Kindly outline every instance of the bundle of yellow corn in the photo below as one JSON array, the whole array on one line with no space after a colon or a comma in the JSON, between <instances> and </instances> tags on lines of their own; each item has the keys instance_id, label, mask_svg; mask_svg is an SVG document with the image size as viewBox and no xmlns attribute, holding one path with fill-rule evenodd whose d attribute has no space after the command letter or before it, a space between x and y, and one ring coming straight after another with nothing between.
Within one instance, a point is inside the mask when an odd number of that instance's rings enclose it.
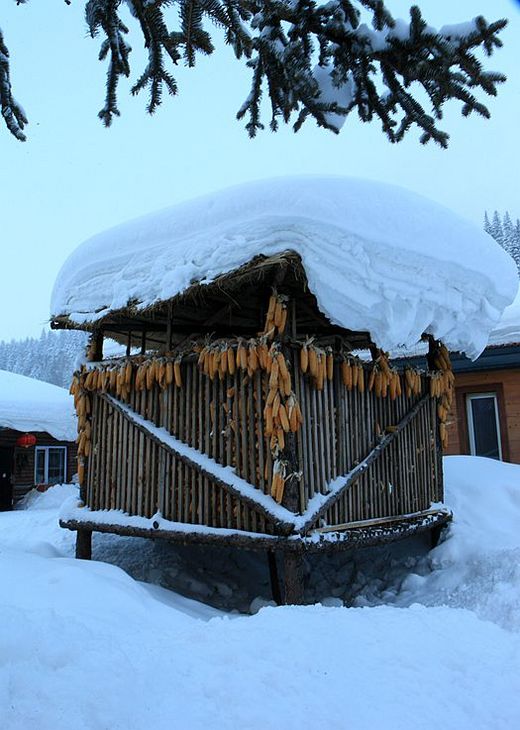
<instances>
[{"instance_id":1,"label":"bundle of yellow corn","mask_svg":"<svg viewBox=\"0 0 520 730\"><path fill-rule=\"evenodd\" d=\"M455 377L452 370L448 349L441 343L436 341L433 356L433 362L437 371L432 374L430 384L430 394L438 399L437 410L438 417L440 422L439 427L439 432L443 449L446 449L448 445L447 420L451 407L453 399Z\"/></svg>"},{"instance_id":2,"label":"bundle of yellow corn","mask_svg":"<svg viewBox=\"0 0 520 730\"><path fill-rule=\"evenodd\" d=\"M405 390L407 398L420 395L422 391L422 381L421 374L418 370L407 368L405 371L405 378L406 390Z\"/></svg>"},{"instance_id":3,"label":"bundle of yellow corn","mask_svg":"<svg viewBox=\"0 0 520 730\"><path fill-rule=\"evenodd\" d=\"M360 393L365 393L365 374L363 366L357 358L353 358L345 357L341 364L341 372L343 385L350 391L357 388Z\"/></svg>"},{"instance_id":4,"label":"bundle of yellow corn","mask_svg":"<svg viewBox=\"0 0 520 730\"><path fill-rule=\"evenodd\" d=\"M311 343L307 345L308 371L313 379L314 384L317 390L322 391L330 369L331 375L333 366L328 366L327 362L328 356L325 350ZM302 358L300 358L300 363L302 364ZM304 355L303 360L306 360Z\"/></svg>"},{"instance_id":5,"label":"bundle of yellow corn","mask_svg":"<svg viewBox=\"0 0 520 730\"><path fill-rule=\"evenodd\" d=\"M156 383L162 390L174 383L178 388L182 387L181 367L182 355L177 355L174 360L169 357L155 358L149 358L143 361L138 365L135 376L135 387L136 391L151 390ZM125 391L130 392L132 380L132 370L130 365L130 370L126 367L122 366L119 374L120 376L116 385L120 390L122 396L125 397Z\"/></svg>"},{"instance_id":6,"label":"bundle of yellow corn","mask_svg":"<svg viewBox=\"0 0 520 730\"><path fill-rule=\"evenodd\" d=\"M270 437L270 449L274 456L285 447L285 434L289 432L296 432L303 422L302 414L295 395L292 390L291 377L285 357L274 344L268 352L266 365L266 369L269 375L267 396L264 410L265 432L266 436Z\"/></svg>"},{"instance_id":7,"label":"bundle of yellow corn","mask_svg":"<svg viewBox=\"0 0 520 730\"><path fill-rule=\"evenodd\" d=\"M270 340L273 339L277 332L282 335L285 330L287 321L287 309L288 297L273 291L271 296L269 302L265 325L263 334Z\"/></svg>"},{"instance_id":8,"label":"bundle of yellow corn","mask_svg":"<svg viewBox=\"0 0 520 730\"><path fill-rule=\"evenodd\" d=\"M78 436L76 440L78 447L77 453L78 463L78 477L81 486L83 484L84 474L84 458L89 456L91 448L91 423L90 418L92 409L90 391L94 389L98 373L94 370L87 371L83 368L79 372L74 374L72 382L69 391L74 398L74 404L78 419Z\"/></svg>"},{"instance_id":9,"label":"bundle of yellow corn","mask_svg":"<svg viewBox=\"0 0 520 730\"><path fill-rule=\"evenodd\" d=\"M402 395L401 379L398 372L389 366L388 355L381 351L379 355L376 359L369 377L368 388L370 392L374 392L376 396L386 398L389 394L392 400Z\"/></svg>"},{"instance_id":10,"label":"bundle of yellow corn","mask_svg":"<svg viewBox=\"0 0 520 730\"><path fill-rule=\"evenodd\" d=\"M243 340L239 340L235 355L232 342L217 342L205 345L200 351L198 359L198 365L204 374L212 380L218 375L220 380L224 380L227 374L234 375L237 368L247 369L247 351L243 344Z\"/></svg>"},{"instance_id":11,"label":"bundle of yellow corn","mask_svg":"<svg viewBox=\"0 0 520 730\"><path fill-rule=\"evenodd\" d=\"M276 459L273 465L273 472L271 484L271 496L275 499L277 503L281 503L283 499L286 477L286 464L282 460Z\"/></svg>"}]
</instances>

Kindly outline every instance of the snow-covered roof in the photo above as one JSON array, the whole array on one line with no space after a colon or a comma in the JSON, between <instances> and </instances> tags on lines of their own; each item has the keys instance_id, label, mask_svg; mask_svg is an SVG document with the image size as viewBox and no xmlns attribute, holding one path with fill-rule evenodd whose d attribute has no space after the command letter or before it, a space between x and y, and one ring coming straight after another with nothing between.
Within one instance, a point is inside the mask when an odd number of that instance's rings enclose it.
<instances>
[{"instance_id":1,"label":"snow-covered roof","mask_svg":"<svg viewBox=\"0 0 520 730\"><path fill-rule=\"evenodd\" d=\"M76 419L73 400L66 390L51 384L7 371L0 370L0 428L9 428L23 432L47 432L56 439L62 441L74 441L77 434Z\"/></svg>"},{"instance_id":2,"label":"snow-covered roof","mask_svg":"<svg viewBox=\"0 0 520 730\"><path fill-rule=\"evenodd\" d=\"M505 309L497 325L490 334L489 341L489 345L503 345L520 343L520 288L513 302L513 303Z\"/></svg>"},{"instance_id":3,"label":"snow-covered roof","mask_svg":"<svg viewBox=\"0 0 520 730\"><path fill-rule=\"evenodd\" d=\"M196 281L205 283L246 263L259 253L269 256L291 249L299 254L321 311L334 323L351 330L369 331L374 342L385 349L415 344L423 332L429 332L452 348L476 357L487 344L488 335L516 293L517 279L514 263L487 233L440 205L404 189L372 181L341 177L306 176L265 180L238 186L172 207L113 228L86 241L67 259L56 280L51 303L52 317L67 316L76 324L92 322L133 302L143 308L176 296Z\"/></svg>"}]
</instances>

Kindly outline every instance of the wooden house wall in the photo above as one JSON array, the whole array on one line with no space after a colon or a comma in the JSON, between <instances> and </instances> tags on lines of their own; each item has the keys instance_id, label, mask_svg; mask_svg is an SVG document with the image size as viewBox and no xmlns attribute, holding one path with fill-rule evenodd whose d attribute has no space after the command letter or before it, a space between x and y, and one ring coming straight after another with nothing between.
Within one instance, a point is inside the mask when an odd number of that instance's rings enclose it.
<instances>
[{"instance_id":1,"label":"wooden house wall","mask_svg":"<svg viewBox=\"0 0 520 730\"><path fill-rule=\"evenodd\" d=\"M493 392L497 394L499 409L502 443L502 449L504 460L520 464L520 369L507 369L457 373L455 382L456 394L448 421L449 444L446 455L465 454L470 454L468 437L466 407L466 395L470 393L483 392Z\"/></svg>"},{"instance_id":2,"label":"wooden house wall","mask_svg":"<svg viewBox=\"0 0 520 730\"><path fill-rule=\"evenodd\" d=\"M0 429L0 447L8 448L13 450L13 456L11 480L13 485L15 499L19 498L35 486L35 450L37 446L63 446L67 448L66 480L68 483L77 470L76 459L77 446L75 442L59 441L46 432L32 432L37 441L35 446L27 448L17 447L16 442L22 433L12 429Z\"/></svg>"}]
</instances>

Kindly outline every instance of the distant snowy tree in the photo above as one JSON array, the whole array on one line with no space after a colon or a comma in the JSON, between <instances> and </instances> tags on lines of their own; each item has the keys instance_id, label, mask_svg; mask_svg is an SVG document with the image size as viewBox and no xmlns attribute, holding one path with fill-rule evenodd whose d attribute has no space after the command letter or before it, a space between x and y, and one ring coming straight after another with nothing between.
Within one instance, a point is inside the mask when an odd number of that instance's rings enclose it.
<instances>
[{"instance_id":1,"label":"distant snowy tree","mask_svg":"<svg viewBox=\"0 0 520 730\"><path fill-rule=\"evenodd\" d=\"M84 352L87 336L83 332L62 331L56 332L43 330L39 338L27 338L23 340L14 340L10 342L0 341L0 369L13 372L64 387L69 386L77 358Z\"/></svg>"},{"instance_id":2,"label":"distant snowy tree","mask_svg":"<svg viewBox=\"0 0 520 730\"><path fill-rule=\"evenodd\" d=\"M107 127L118 114L117 89L119 79L130 75L130 46L126 40L129 29L119 14L124 6L138 27L148 53L147 65L132 87L132 95L146 88L149 92L148 112L152 113L160 106L164 90L176 96L177 84L168 66L183 62L192 68L198 56L211 54L215 49L207 24L223 29L225 42L231 46L237 59L244 59L252 75L251 89L237 116L247 119L246 128L251 137L261 130L261 99L265 90L271 107L270 127L274 132L281 121L288 123L294 113L296 131L311 116L318 125L337 133L350 113L356 110L364 123L378 118L390 142L399 142L414 124L421 129L421 143L433 140L445 148L450 136L438 127L446 101L456 99L461 102L463 116L474 112L489 118L489 110L473 95L479 91L495 97L498 84L506 80L502 74L484 70L476 53L481 49L488 55L503 44L498 36L508 21L487 22L482 15L468 22L436 29L426 23L417 5L410 8L410 22L394 19L383 0L261 0L169 0L88 0L85 6L86 20L91 36L103 35L99 58L108 62L105 104L98 114ZM16 138L25 140L26 114L12 95L8 50L0 30L0 103L5 124ZM176 8L177 23L173 20L172 5ZM428 112L422 99L427 100Z\"/></svg>"},{"instance_id":3,"label":"distant snowy tree","mask_svg":"<svg viewBox=\"0 0 520 730\"><path fill-rule=\"evenodd\" d=\"M520 221L518 218L514 225L510 215L507 210L502 219L496 210L490 223L487 211L484 217L484 228L511 256L514 259L520 274Z\"/></svg>"}]
</instances>

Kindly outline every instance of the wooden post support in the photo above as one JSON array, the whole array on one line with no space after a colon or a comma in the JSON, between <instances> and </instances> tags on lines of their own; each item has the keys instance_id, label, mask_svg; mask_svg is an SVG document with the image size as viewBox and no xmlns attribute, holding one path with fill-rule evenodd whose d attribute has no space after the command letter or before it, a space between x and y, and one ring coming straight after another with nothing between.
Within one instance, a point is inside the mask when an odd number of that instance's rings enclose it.
<instances>
[{"instance_id":1,"label":"wooden post support","mask_svg":"<svg viewBox=\"0 0 520 730\"><path fill-rule=\"evenodd\" d=\"M91 335L89 342L88 355L88 360L94 362L100 362L103 358L103 344L104 336L102 330L95 330Z\"/></svg>"},{"instance_id":2,"label":"wooden post support","mask_svg":"<svg viewBox=\"0 0 520 730\"><path fill-rule=\"evenodd\" d=\"M295 551L284 551L284 574L285 592L284 601L285 605L304 605L304 577L303 554Z\"/></svg>"},{"instance_id":3,"label":"wooden post support","mask_svg":"<svg viewBox=\"0 0 520 730\"><path fill-rule=\"evenodd\" d=\"M79 529L77 530L76 547L76 553L75 551L76 558L81 559L90 560L92 556L92 530Z\"/></svg>"},{"instance_id":4,"label":"wooden post support","mask_svg":"<svg viewBox=\"0 0 520 730\"><path fill-rule=\"evenodd\" d=\"M277 605L282 605L283 601L278 568L276 551L272 550L267 550L267 556L271 590L273 599Z\"/></svg>"},{"instance_id":5,"label":"wooden post support","mask_svg":"<svg viewBox=\"0 0 520 730\"><path fill-rule=\"evenodd\" d=\"M442 525L435 525L430 531L430 548L433 549L438 545L441 535L443 529L445 525L441 524Z\"/></svg>"}]
</instances>

